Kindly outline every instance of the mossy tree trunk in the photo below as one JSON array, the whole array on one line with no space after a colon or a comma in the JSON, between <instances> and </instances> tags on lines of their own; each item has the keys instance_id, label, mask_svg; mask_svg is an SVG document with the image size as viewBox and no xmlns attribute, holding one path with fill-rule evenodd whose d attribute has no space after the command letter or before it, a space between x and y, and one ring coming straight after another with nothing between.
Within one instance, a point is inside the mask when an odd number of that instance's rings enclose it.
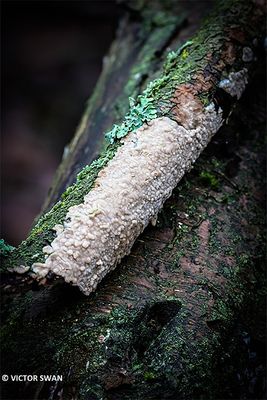
<instances>
[{"instance_id":1,"label":"mossy tree trunk","mask_svg":"<svg viewBox=\"0 0 267 400\"><path fill-rule=\"evenodd\" d=\"M240 333L236 329L236 323L246 326L247 318L239 317L250 310L258 322L257 313L261 306L263 286L264 183L263 134L264 127L263 74L259 66L245 95L231 117L230 123L219 131L192 170L178 186L160 214L156 227L148 227L137 241L131 253L100 285L95 293L88 297L59 280L37 283L31 276L4 273L2 277L2 374L63 374L63 382L53 383L36 382L26 383L7 382L3 386L3 398L43 399L74 398L91 400L106 399L192 399L237 398L243 390L234 379L235 373L244 374L243 357L236 356L236 346L240 346ZM161 61L155 53L164 54L165 47L182 44L178 32L183 17L177 18L168 11L168 23L163 23L166 13L155 19L150 14L148 26L150 36L137 42L135 54L128 48L134 39L136 20L122 26L99 84L78 132L60 169L52 192L45 206L49 208L68 184L72 183L79 169L99 151L100 134L127 111L126 97L138 94L150 77L156 75ZM238 3L242 11L236 23L208 35L215 51L205 55L204 60L195 60L195 79L190 81L190 89L205 102L207 98L215 98L227 115L234 104L217 89L219 80L236 64L242 69L242 49L257 35L248 21L248 2ZM46 239L42 231L27 240L28 257L35 258L32 242L40 235L43 244ZM136 70L149 50L150 54L141 74ZM113 102L119 93L123 108L113 108ZM201 85L203 70L209 78L206 86ZM249 18L259 18L261 11L258 7ZM261 61L261 53L258 49L257 58ZM260 38L254 46L260 48ZM247 19L238 25L245 14ZM231 4L237 10L236 1ZM219 13L217 23L222 18ZM134 84L131 79L137 76Z\"/></svg>"},{"instance_id":2,"label":"mossy tree trunk","mask_svg":"<svg viewBox=\"0 0 267 400\"><path fill-rule=\"evenodd\" d=\"M137 97L151 80L156 76L164 61L167 53L171 50L175 50L185 42L186 38L190 37L199 26L201 17L207 13L207 5L203 4L190 11L188 6L172 1L163 4L157 1L140 2L134 1L125 3L129 11L121 18L116 37L108 53L103 60L103 70L96 87L93 96L89 99L88 104L72 142L66 147L63 159L54 179L52 187L43 207L43 212L50 209L60 197L67 187L75 182L77 175L83 167L89 164L98 156L102 149L104 138L103 133L111 129L112 125L120 122L129 109L129 97Z\"/></svg>"}]
</instances>

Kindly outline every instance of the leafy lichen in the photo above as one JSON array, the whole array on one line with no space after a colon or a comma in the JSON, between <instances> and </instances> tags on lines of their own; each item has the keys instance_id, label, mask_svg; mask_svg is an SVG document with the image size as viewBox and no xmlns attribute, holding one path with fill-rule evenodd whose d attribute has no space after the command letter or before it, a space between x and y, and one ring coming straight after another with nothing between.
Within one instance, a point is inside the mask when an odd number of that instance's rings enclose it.
<instances>
[{"instance_id":1,"label":"leafy lichen","mask_svg":"<svg viewBox=\"0 0 267 400\"><path fill-rule=\"evenodd\" d=\"M134 98L129 98L130 112L126 116L124 122L120 126L116 124L113 126L112 130L106 133L106 137L108 141L112 144L116 139L120 139L126 136L129 132L134 131L140 127L145 123L157 117L157 110L153 103L153 98L142 95L139 95L136 104Z\"/></svg>"},{"instance_id":2,"label":"leafy lichen","mask_svg":"<svg viewBox=\"0 0 267 400\"><path fill-rule=\"evenodd\" d=\"M16 248L8 244L3 240L5 239L0 239L0 255L4 257L6 257Z\"/></svg>"}]
</instances>

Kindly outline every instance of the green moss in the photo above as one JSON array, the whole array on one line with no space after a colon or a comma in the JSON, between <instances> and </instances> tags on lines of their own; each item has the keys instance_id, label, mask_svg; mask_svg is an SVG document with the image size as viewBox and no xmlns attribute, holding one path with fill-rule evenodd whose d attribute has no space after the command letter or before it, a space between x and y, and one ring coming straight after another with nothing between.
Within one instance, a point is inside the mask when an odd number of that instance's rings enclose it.
<instances>
[{"instance_id":1,"label":"green moss","mask_svg":"<svg viewBox=\"0 0 267 400\"><path fill-rule=\"evenodd\" d=\"M145 371L144 376L144 378L146 381L150 381L155 379L156 377L154 373L150 371Z\"/></svg>"},{"instance_id":2,"label":"green moss","mask_svg":"<svg viewBox=\"0 0 267 400\"><path fill-rule=\"evenodd\" d=\"M184 49L181 54L181 58L184 60L188 57L189 53L187 49Z\"/></svg>"},{"instance_id":3,"label":"green moss","mask_svg":"<svg viewBox=\"0 0 267 400\"><path fill-rule=\"evenodd\" d=\"M141 34L143 43L139 54L136 61L131 69L129 79L125 87L124 92L125 96L137 97L139 88L147 86L145 85L147 78L152 76L159 68L159 66L164 62L159 57L155 51L155 49L159 48L167 42L175 31L184 21L186 17L185 13L181 12L179 16L171 15L163 13L152 14L148 20L152 23L147 28L146 26ZM159 19L159 16L163 16L165 18L156 30L153 22L155 18Z\"/></svg>"},{"instance_id":4,"label":"green moss","mask_svg":"<svg viewBox=\"0 0 267 400\"><path fill-rule=\"evenodd\" d=\"M219 182L215 175L208 171L203 171L200 173L200 177L202 181L213 189L217 189L219 184Z\"/></svg>"},{"instance_id":5,"label":"green moss","mask_svg":"<svg viewBox=\"0 0 267 400\"><path fill-rule=\"evenodd\" d=\"M179 390L180 393L187 393L189 399L191 393L197 391L198 385L203 386L205 383L211 392L212 388L212 371L213 373L212 360L213 356L219 347L218 336L216 333L211 334L208 339L206 338L195 340L193 331L188 330L185 323L185 318L181 310L173 328L169 327L168 332L164 331L164 337L159 336L155 347L156 351L162 356L158 358L156 352L154 355L153 348L147 358L152 360L149 365L149 373L152 369L154 375L160 378L162 382L167 382L168 388L175 391ZM171 361L169 355L172 354Z\"/></svg>"}]
</instances>

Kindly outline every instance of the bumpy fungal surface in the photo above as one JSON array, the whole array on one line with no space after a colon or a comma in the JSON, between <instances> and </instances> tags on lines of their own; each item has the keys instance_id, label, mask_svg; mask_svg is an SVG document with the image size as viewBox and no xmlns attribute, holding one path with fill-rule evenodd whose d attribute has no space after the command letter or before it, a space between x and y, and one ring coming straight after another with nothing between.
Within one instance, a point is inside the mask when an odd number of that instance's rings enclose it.
<instances>
[{"instance_id":1,"label":"bumpy fungal surface","mask_svg":"<svg viewBox=\"0 0 267 400\"><path fill-rule=\"evenodd\" d=\"M243 69L237 72L231 72L229 75L228 79L224 79L219 83L219 87L226 91L228 93L233 97L236 96L239 100L248 82L248 72L247 68L243 68Z\"/></svg>"},{"instance_id":2,"label":"bumpy fungal surface","mask_svg":"<svg viewBox=\"0 0 267 400\"><path fill-rule=\"evenodd\" d=\"M45 276L50 270L80 288L87 295L93 291L101 279L118 264L123 257L128 254L137 237L149 223L154 221L160 209L186 171L190 169L192 165L222 123L222 110L216 112L214 106L210 105L201 113L199 126L194 129L186 129L167 117L157 118L133 132L123 139L123 145L119 148L114 157L99 174L94 187L84 198L84 202L69 209L64 224L55 226L57 234L51 245L43 248L46 258L45 262L32 264L34 272L40 276Z\"/></svg>"}]
</instances>

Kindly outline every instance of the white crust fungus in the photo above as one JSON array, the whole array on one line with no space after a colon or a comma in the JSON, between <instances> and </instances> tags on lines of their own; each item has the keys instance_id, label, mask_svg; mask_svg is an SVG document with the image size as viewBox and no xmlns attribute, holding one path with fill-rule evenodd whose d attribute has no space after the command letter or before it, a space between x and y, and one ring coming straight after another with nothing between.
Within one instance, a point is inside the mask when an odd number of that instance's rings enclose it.
<instances>
[{"instance_id":1,"label":"white crust fungus","mask_svg":"<svg viewBox=\"0 0 267 400\"><path fill-rule=\"evenodd\" d=\"M157 118L133 132L123 139L123 144L117 151L114 157L99 174L93 189L84 198L84 203L71 207L68 211L63 225L55 227L57 235L50 246L45 246L43 250L46 255L45 262L32 264L35 273L42 277L51 271L80 288L87 295L93 291L101 280L109 271L113 270L125 255L129 254L132 246L139 235L150 222L154 223L159 211L179 181L190 168L201 152L222 124L222 110L216 112L213 104L200 113L200 123L196 129L186 129L167 117Z\"/></svg>"},{"instance_id":2,"label":"white crust fungus","mask_svg":"<svg viewBox=\"0 0 267 400\"><path fill-rule=\"evenodd\" d=\"M239 100L248 82L248 72L247 68L243 68L243 69L237 72L231 72L229 75L228 79L224 79L219 82L219 87L226 91L228 93L233 97L236 96Z\"/></svg>"}]
</instances>

